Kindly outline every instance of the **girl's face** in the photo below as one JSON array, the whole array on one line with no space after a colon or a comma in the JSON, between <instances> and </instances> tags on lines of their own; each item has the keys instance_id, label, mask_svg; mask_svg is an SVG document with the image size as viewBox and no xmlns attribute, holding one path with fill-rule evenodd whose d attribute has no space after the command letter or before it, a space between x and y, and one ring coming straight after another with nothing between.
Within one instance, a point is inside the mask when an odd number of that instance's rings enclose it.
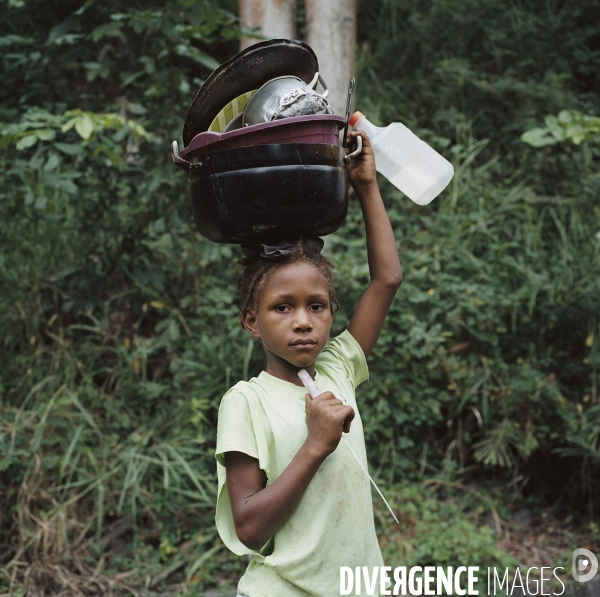
<instances>
[{"instance_id":1,"label":"girl's face","mask_svg":"<svg viewBox=\"0 0 600 597\"><path fill-rule=\"evenodd\" d=\"M333 317L328 288L322 275L316 267L306 262L297 262L282 267L271 274L258 296L258 308L248 312L244 321L246 327L254 337L260 338L267 354L267 372L281 376L280 371L295 372L299 369L312 366L328 340Z\"/></svg>"}]
</instances>

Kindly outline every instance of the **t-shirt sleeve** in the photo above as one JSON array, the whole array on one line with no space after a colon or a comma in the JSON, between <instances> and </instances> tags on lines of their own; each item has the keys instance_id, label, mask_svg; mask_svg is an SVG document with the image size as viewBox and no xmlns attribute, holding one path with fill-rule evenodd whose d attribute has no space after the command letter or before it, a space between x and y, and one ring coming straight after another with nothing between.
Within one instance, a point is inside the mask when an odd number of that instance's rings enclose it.
<instances>
[{"instance_id":1,"label":"t-shirt sleeve","mask_svg":"<svg viewBox=\"0 0 600 597\"><path fill-rule=\"evenodd\" d=\"M215 457L219 463L225 466L224 453L233 451L242 452L257 459L259 458L257 444L250 411L247 400L243 393L232 389L223 397L219 409L217 431L217 443Z\"/></svg>"},{"instance_id":2,"label":"t-shirt sleeve","mask_svg":"<svg viewBox=\"0 0 600 597\"><path fill-rule=\"evenodd\" d=\"M218 531L223 541L229 549L238 555L251 554L259 554L241 543L237 535L233 518L231 502L226 483L225 453L235 451L244 453L259 460L259 456L253 423L247 399L242 392L233 388L223 397L219 410L217 432L217 445L215 455L217 462L218 484L218 493L215 520Z\"/></svg>"},{"instance_id":3,"label":"t-shirt sleeve","mask_svg":"<svg viewBox=\"0 0 600 597\"><path fill-rule=\"evenodd\" d=\"M369 378L368 365L363 351L361 347L347 329L338 336L329 342L321 354L319 359L323 365L338 363L344 368L346 374L354 389Z\"/></svg>"}]
</instances>

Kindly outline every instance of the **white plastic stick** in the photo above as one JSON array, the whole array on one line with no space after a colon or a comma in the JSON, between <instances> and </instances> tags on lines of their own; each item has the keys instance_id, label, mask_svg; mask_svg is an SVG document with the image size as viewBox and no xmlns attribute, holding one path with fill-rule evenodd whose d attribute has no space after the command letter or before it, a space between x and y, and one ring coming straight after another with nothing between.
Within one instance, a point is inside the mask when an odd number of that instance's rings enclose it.
<instances>
[{"instance_id":1,"label":"white plastic stick","mask_svg":"<svg viewBox=\"0 0 600 597\"><path fill-rule=\"evenodd\" d=\"M312 398L316 398L318 396L322 393L313 379L310 375L305 369L301 369L298 373L298 375L306 389L307 389Z\"/></svg>"},{"instance_id":2,"label":"white plastic stick","mask_svg":"<svg viewBox=\"0 0 600 597\"><path fill-rule=\"evenodd\" d=\"M313 398L315 398L322 393L308 372L304 368L297 373L303 384ZM342 438L371 482L386 505L393 517L395 522L399 524L398 520L392 509L375 482L369 474L367 470L344 436Z\"/></svg>"}]
</instances>

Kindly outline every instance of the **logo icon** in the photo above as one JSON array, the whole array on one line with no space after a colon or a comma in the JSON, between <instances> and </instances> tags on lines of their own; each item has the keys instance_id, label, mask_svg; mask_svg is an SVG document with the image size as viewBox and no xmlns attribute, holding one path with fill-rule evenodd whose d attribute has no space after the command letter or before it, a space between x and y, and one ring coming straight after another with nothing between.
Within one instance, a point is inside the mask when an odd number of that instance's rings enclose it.
<instances>
[{"instance_id":1,"label":"logo icon","mask_svg":"<svg viewBox=\"0 0 600 597\"><path fill-rule=\"evenodd\" d=\"M599 565L598 560L594 553L584 548L579 548L574 551L572 557L572 574L575 581L582 583L590 581L597 574ZM586 569L588 572L584 573Z\"/></svg>"}]
</instances>

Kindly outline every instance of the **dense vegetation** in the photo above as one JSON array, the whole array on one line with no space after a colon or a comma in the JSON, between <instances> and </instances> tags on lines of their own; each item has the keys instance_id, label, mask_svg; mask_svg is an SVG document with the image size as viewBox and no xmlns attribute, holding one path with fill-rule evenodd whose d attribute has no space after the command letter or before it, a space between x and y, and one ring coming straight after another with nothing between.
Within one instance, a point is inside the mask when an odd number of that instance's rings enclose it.
<instances>
[{"instance_id":1,"label":"dense vegetation","mask_svg":"<svg viewBox=\"0 0 600 597\"><path fill-rule=\"evenodd\" d=\"M234 382L260 371L262 351L236 323L237 248L204 241L192 226L185 177L169 163L169 142L179 137L187 105L211 69L237 51L235 3L212 0L145 1L3 0L0 4L3 84L0 88L0 217L0 566L0 593L87 592L133 587L152 593L179 577L175 590L196 592L238 573L243 564L224 550L214 526L215 479L213 457L216 411L222 393ZM401 120L454 162L456 175L448 190L428 207L416 207L382 180L385 202L397 236L405 278L371 362L371 381L359 391L372 468L413 527L415 538L434 533L438 541L422 541L406 560L443 564L463 557L475 562L507 562L490 535L452 503L436 502L420 483L427 479L440 500L463 488L497 521L510 518L509 506L525 498L536 504L552 504L584 522L598 509L600 485L600 196L598 125L600 50L600 5L594 0L575 3L549 2L366 0L359 2L358 107L379 124ZM334 324L341 331L368 279L362 221L355 201L344 227L326 239L326 253L335 261L341 309Z\"/></svg>"}]
</instances>

